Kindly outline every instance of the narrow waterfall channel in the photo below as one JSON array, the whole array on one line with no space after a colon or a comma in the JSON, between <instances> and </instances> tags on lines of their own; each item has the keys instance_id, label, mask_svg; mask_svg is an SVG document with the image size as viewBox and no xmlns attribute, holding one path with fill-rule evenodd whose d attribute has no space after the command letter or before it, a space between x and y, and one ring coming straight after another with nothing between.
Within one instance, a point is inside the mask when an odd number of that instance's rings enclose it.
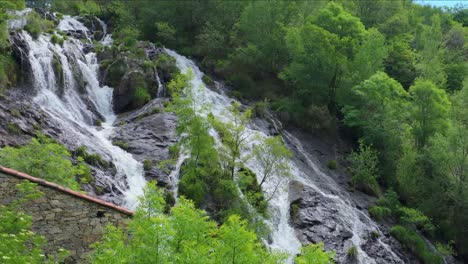
<instances>
[{"instance_id":1,"label":"narrow waterfall channel","mask_svg":"<svg viewBox=\"0 0 468 264\"><path fill-rule=\"evenodd\" d=\"M33 39L26 31L22 30L20 35L28 46L28 57L32 72L34 87L37 94L34 98L34 102L42 109L48 113L60 124L61 128L70 139L74 141L77 146L84 145L92 152L97 153L111 160L116 167L117 173L113 178L102 175L95 176L110 186L115 187L117 192L123 194L123 205L131 209L135 209L138 203L137 197L141 195L146 182L144 176L143 165L130 154L118 147L113 145L109 138L113 130L113 123L117 119L112 107L112 88L105 86L100 86L98 79L98 72L99 66L95 52L85 53L85 43L71 35L62 45L52 43L50 34L41 34L37 39ZM56 29L66 32L78 32L84 36L86 40L90 40L91 31L75 18L68 16L63 17ZM60 79L54 70L54 64L59 60L63 76L63 84L59 85L56 81ZM91 111L92 107L104 119L100 128L94 125L95 120L101 118ZM104 35L101 42L105 45L112 42L110 35ZM78 82L84 83L85 92Z\"/></svg>"}]
</instances>

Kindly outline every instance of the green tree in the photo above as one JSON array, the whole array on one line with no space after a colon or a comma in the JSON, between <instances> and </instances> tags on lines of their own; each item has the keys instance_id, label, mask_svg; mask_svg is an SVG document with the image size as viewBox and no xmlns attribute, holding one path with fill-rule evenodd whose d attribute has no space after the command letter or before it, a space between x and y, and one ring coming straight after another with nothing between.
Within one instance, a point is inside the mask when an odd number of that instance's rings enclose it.
<instances>
[{"instance_id":1,"label":"green tree","mask_svg":"<svg viewBox=\"0 0 468 264\"><path fill-rule=\"evenodd\" d=\"M259 187L261 188L264 183L272 181L275 175L278 177L274 183L275 187L267 200L267 201L271 199L275 194L280 185L283 183L282 178L290 176L290 169L288 161L292 157L292 153L289 150L283 143L281 138L279 136L275 137L269 137L265 138L258 144L253 148L252 153L256 161L258 161L261 169Z\"/></svg>"},{"instance_id":2,"label":"green tree","mask_svg":"<svg viewBox=\"0 0 468 264\"><path fill-rule=\"evenodd\" d=\"M353 96L352 103L344 107L345 119L345 123L352 127L358 127L365 142L380 147L384 146L389 142L397 137L407 114L407 107L409 95L402 87L399 83L384 73L378 72L367 80L352 88Z\"/></svg>"},{"instance_id":3,"label":"green tree","mask_svg":"<svg viewBox=\"0 0 468 264\"><path fill-rule=\"evenodd\" d=\"M445 134L449 126L449 120L448 120L450 108L450 102L444 90L437 88L431 81L425 80L418 80L414 85L410 87L410 93L412 97L412 105L411 118L413 121L412 127L416 140L416 144L419 149L426 145L428 138L437 133Z\"/></svg>"},{"instance_id":4,"label":"green tree","mask_svg":"<svg viewBox=\"0 0 468 264\"><path fill-rule=\"evenodd\" d=\"M350 162L350 168L352 176L351 181L354 188L360 189L369 194L378 195L380 194L380 189L377 180L379 176L378 165L378 159L377 152L370 146L365 145L361 140L359 143L359 148L358 152L353 152L347 157Z\"/></svg>"},{"instance_id":5,"label":"green tree","mask_svg":"<svg viewBox=\"0 0 468 264\"><path fill-rule=\"evenodd\" d=\"M324 251L324 246L323 242L318 244L311 244L307 246L305 246L301 249L301 253L299 256L295 257L295 263L300 264L332 264L334 263L335 253L331 251Z\"/></svg>"},{"instance_id":6,"label":"green tree","mask_svg":"<svg viewBox=\"0 0 468 264\"><path fill-rule=\"evenodd\" d=\"M389 53L384 63L385 67L385 71L388 75L396 80L402 84L405 89L409 89L412 84L417 76L416 66L416 54L410 46L407 40L403 38L397 38L392 41L390 46Z\"/></svg>"},{"instance_id":7,"label":"green tree","mask_svg":"<svg viewBox=\"0 0 468 264\"><path fill-rule=\"evenodd\" d=\"M434 15L431 20L432 24L430 26L424 25L419 40L421 46L421 50L418 54L418 62L416 66L419 72L420 77L431 81L439 87L445 88L446 81L446 77L443 60L445 50L442 46L443 42L443 38L441 26L441 21L440 16Z\"/></svg>"}]
</instances>

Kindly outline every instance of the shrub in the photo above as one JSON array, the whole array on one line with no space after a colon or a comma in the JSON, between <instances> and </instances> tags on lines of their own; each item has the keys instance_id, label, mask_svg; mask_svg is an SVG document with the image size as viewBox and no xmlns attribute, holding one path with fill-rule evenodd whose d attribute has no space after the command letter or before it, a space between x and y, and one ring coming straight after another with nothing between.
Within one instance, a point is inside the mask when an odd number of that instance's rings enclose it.
<instances>
[{"instance_id":1,"label":"shrub","mask_svg":"<svg viewBox=\"0 0 468 264\"><path fill-rule=\"evenodd\" d=\"M412 252L425 264L439 264L443 263L442 257L432 252L431 251L424 239L419 236L415 231L411 230L399 225L398 225L391 228L390 233L391 235L401 242L404 247L408 249Z\"/></svg>"},{"instance_id":2,"label":"shrub","mask_svg":"<svg viewBox=\"0 0 468 264\"><path fill-rule=\"evenodd\" d=\"M132 101L132 105L135 107L140 107L144 105L149 101L151 100L151 96L145 87L141 87L141 86L136 88L133 94Z\"/></svg>"},{"instance_id":3,"label":"shrub","mask_svg":"<svg viewBox=\"0 0 468 264\"><path fill-rule=\"evenodd\" d=\"M398 214L400 218L400 222L404 225L413 225L417 227L418 228L430 233L434 231L436 229L435 228L430 219L420 211L416 209L405 207L400 207L398 211Z\"/></svg>"},{"instance_id":4,"label":"shrub","mask_svg":"<svg viewBox=\"0 0 468 264\"><path fill-rule=\"evenodd\" d=\"M19 126L17 124L13 123L8 123L7 127L7 131L12 134L14 135L18 135L21 134L21 130Z\"/></svg>"},{"instance_id":5,"label":"shrub","mask_svg":"<svg viewBox=\"0 0 468 264\"><path fill-rule=\"evenodd\" d=\"M104 167L107 168L111 165L106 161L98 154L94 154L87 152L87 150L85 146L80 146L74 151L74 155L78 157L82 157L84 161L85 161L89 164L96 166L100 166L99 165Z\"/></svg>"},{"instance_id":6,"label":"shrub","mask_svg":"<svg viewBox=\"0 0 468 264\"><path fill-rule=\"evenodd\" d=\"M152 161L150 160L144 160L143 162L144 170L146 171L150 171L152 168Z\"/></svg>"},{"instance_id":7,"label":"shrub","mask_svg":"<svg viewBox=\"0 0 468 264\"><path fill-rule=\"evenodd\" d=\"M12 116L19 117L21 116L21 114L19 110L17 109L11 109L10 112L12 115Z\"/></svg>"},{"instance_id":8,"label":"shrub","mask_svg":"<svg viewBox=\"0 0 468 264\"><path fill-rule=\"evenodd\" d=\"M358 255L358 251L356 246L354 245L352 245L349 249L348 247L347 253L347 257L351 259L357 259Z\"/></svg>"},{"instance_id":9,"label":"shrub","mask_svg":"<svg viewBox=\"0 0 468 264\"><path fill-rule=\"evenodd\" d=\"M390 209L386 207L377 206L373 206L369 208L369 213L374 220L380 221L387 217L391 216L392 213Z\"/></svg>"},{"instance_id":10,"label":"shrub","mask_svg":"<svg viewBox=\"0 0 468 264\"><path fill-rule=\"evenodd\" d=\"M256 174L247 168L241 168L238 173L239 181L239 187L251 205L255 207L260 214L265 215L267 211L267 206L268 206L267 202L264 197L262 190L257 181Z\"/></svg>"},{"instance_id":11,"label":"shrub","mask_svg":"<svg viewBox=\"0 0 468 264\"><path fill-rule=\"evenodd\" d=\"M380 192L379 186L377 182L378 170L378 161L377 152L373 150L370 146L365 145L361 140L359 143L359 151L351 153L348 157L348 160L351 162L352 184L354 188L357 188L371 195L378 195Z\"/></svg>"},{"instance_id":12,"label":"shrub","mask_svg":"<svg viewBox=\"0 0 468 264\"><path fill-rule=\"evenodd\" d=\"M269 108L269 104L268 100L265 99L265 100L255 103L254 107L253 108L254 115L257 117L264 117L267 115Z\"/></svg>"},{"instance_id":13,"label":"shrub","mask_svg":"<svg viewBox=\"0 0 468 264\"><path fill-rule=\"evenodd\" d=\"M113 144L121 148L122 149L127 151L129 148L129 147L128 143L127 143L123 141L114 141Z\"/></svg>"},{"instance_id":14,"label":"shrub","mask_svg":"<svg viewBox=\"0 0 468 264\"><path fill-rule=\"evenodd\" d=\"M30 12L27 17L27 23L23 30L25 30L29 33L30 33L33 38L37 39L42 32L46 32L54 28L55 27L52 21L47 20L41 17L38 13L34 12Z\"/></svg>"},{"instance_id":15,"label":"shrub","mask_svg":"<svg viewBox=\"0 0 468 264\"><path fill-rule=\"evenodd\" d=\"M58 39L59 39L57 35L55 33L51 38L51 42L54 44L58 43Z\"/></svg>"},{"instance_id":16,"label":"shrub","mask_svg":"<svg viewBox=\"0 0 468 264\"><path fill-rule=\"evenodd\" d=\"M316 244L311 244L302 248L301 251L300 255L296 257L295 258L294 260L296 264L325 264L334 263L335 253L336 252L330 251L325 251L324 249L324 245L323 243L320 243Z\"/></svg>"},{"instance_id":17,"label":"shrub","mask_svg":"<svg viewBox=\"0 0 468 264\"><path fill-rule=\"evenodd\" d=\"M32 175L47 180L75 190L81 189L75 178L83 173L83 166L75 166L71 161L71 154L64 146L45 136L39 133L36 138L34 138L27 144L18 148L6 147L0 150L0 164Z\"/></svg>"},{"instance_id":18,"label":"shrub","mask_svg":"<svg viewBox=\"0 0 468 264\"><path fill-rule=\"evenodd\" d=\"M327 167L332 170L333 170L337 169L338 165L338 164L336 160L329 160L327 163Z\"/></svg>"},{"instance_id":19,"label":"shrub","mask_svg":"<svg viewBox=\"0 0 468 264\"><path fill-rule=\"evenodd\" d=\"M212 86L214 85L214 81L207 75L203 75L202 80L207 86Z\"/></svg>"}]
</instances>

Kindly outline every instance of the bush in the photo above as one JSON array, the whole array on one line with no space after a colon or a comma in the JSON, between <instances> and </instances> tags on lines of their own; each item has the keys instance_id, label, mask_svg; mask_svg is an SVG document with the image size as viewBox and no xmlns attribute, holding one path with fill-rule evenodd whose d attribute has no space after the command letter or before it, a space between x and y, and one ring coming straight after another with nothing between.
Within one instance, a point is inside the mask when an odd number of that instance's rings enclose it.
<instances>
[{"instance_id":1,"label":"bush","mask_svg":"<svg viewBox=\"0 0 468 264\"><path fill-rule=\"evenodd\" d=\"M419 236L415 231L408 229L402 226L396 225L390 230L390 234L402 243L403 246L408 249L413 253L425 264L442 264L443 260L442 257L432 252L431 251L424 239Z\"/></svg>"},{"instance_id":2,"label":"bush","mask_svg":"<svg viewBox=\"0 0 468 264\"><path fill-rule=\"evenodd\" d=\"M47 20L41 17L38 13L34 12L30 12L27 17L27 23L25 27L24 28L33 38L37 39L42 32L46 32L54 28L55 27L52 21Z\"/></svg>"},{"instance_id":3,"label":"bush","mask_svg":"<svg viewBox=\"0 0 468 264\"><path fill-rule=\"evenodd\" d=\"M379 186L377 182L378 170L378 161L377 152L372 149L371 146L364 145L364 144L361 140L359 143L359 151L351 153L348 158L351 163L352 183L353 187L361 190L368 194L373 195L378 195L380 192Z\"/></svg>"},{"instance_id":4,"label":"bush","mask_svg":"<svg viewBox=\"0 0 468 264\"><path fill-rule=\"evenodd\" d=\"M17 124L13 123L8 123L7 127L7 131L12 134L14 135L18 135L21 134L21 130L19 126Z\"/></svg>"},{"instance_id":5,"label":"bush","mask_svg":"<svg viewBox=\"0 0 468 264\"><path fill-rule=\"evenodd\" d=\"M51 42L54 44L58 43L58 41L59 37L55 34L51 37Z\"/></svg>"},{"instance_id":6,"label":"bush","mask_svg":"<svg viewBox=\"0 0 468 264\"><path fill-rule=\"evenodd\" d=\"M421 229L429 233L434 232L435 228L430 219L420 211L416 209L405 207L400 207L397 213L398 213L400 222L404 225L408 225L409 226L413 225L420 229Z\"/></svg>"},{"instance_id":7,"label":"bush","mask_svg":"<svg viewBox=\"0 0 468 264\"><path fill-rule=\"evenodd\" d=\"M358 251L356 246L354 245L352 245L349 249L348 247L347 253L347 257L351 259L357 259L358 255Z\"/></svg>"},{"instance_id":8,"label":"bush","mask_svg":"<svg viewBox=\"0 0 468 264\"><path fill-rule=\"evenodd\" d=\"M263 195L263 192L257 181L256 174L247 168L241 168L238 173L239 179L239 187L247 199L250 204L257 209L257 212L263 215L266 215L268 204Z\"/></svg>"},{"instance_id":9,"label":"bush","mask_svg":"<svg viewBox=\"0 0 468 264\"><path fill-rule=\"evenodd\" d=\"M121 148L122 149L127 151L129 148L129 147L128 143L127 143L123 141L114 141L113 144Z\"/></svg>"},{"instance_id":10,"label":"bush","mask_svg":"<svg viewBox=\"0 0 468 264\"><path fill-rule=\"evenodd\" d=\"M27 145L18 148L6 147L0 150L0 164L44 179L75 190L79 190L80 186L75 179L83 174L84 166L75 166L71 161L71 153L62 145L47 137L42 134L38 134L37 138L33 138Z\"/></svg>"},{"instance_id":11,"label":"bush","mask_svg":"<svg viewBox=\"0 0 468 264\"><path fill-rule=\"evenodd\" d=\"M392 213L390 209L386 207L377 206L373 206L369 208L369 213L374 220L380 221L387 217L391 216Z\"/></svg>"},{"instance_id":12,"label":"bush","mask_svg":"<svg viewBox=\"0 0 468 264\"><path fill-rule=\"evenodd\" d=\"M327 163L327 167L332 170L333 170L337 169L338 165L338 164L336 160L329 160Z\"/></svg>"},{"instance_id":13,"label":"bush","mask_svg":"<svg viewBox=\"0 0 468 264\"><path fill-rule=\"evenodd\" d=\"M74 151L74 155L77 157L82 157L84 161L85 161L89 164L93 165L94 166L101 166L105 168L111 167L110 166L110 164L106 161L98 154L92 154L88 152L85 146L80 146Z\"/></svg>"},{"instance_id":14,"label":"bush","mask_svg":"<svg viewBox=\"0 0 468 264\"><path fill-rule=\"evenodd\" d=\"M205 84L208 86L212 86L214 85L214 81L207 75L203 75L202 80L204 83Z\"/></svg>"},{"instance_id":15,"label":"bush","mask_svg":"<svg viewBox=\"0 0 468 264\"><path fill-rule=\"evenodd\" d=\"M152 166L152 161L150 160L144 160L143 163L144 169L145 171L149 171L151 170L153 165Z\"/></svg>"},{"instance_id":16,"label":"bush","mask_svg":"<svg viewBox=\"0 0 468 264\"><path fill-rule=\"evenodd\" d=\"M151 96L145 87L141 87L141 86L136 88L133 94L132 101L132 105L135 107L140 107L144 105L151 100Z\"/></svg>"},{"instance_id":17,"label":"bush","mask_svg":"<svg viewBox=\"0 0 468 264\"><path fill-rule=\"evenodd\" d=\"M253 108L253 112L256 117L264 117L267 115L269 108L269 104L268 100L265 99L265 100L255 103L254 107Z\"/></svg>"}]
</instances>

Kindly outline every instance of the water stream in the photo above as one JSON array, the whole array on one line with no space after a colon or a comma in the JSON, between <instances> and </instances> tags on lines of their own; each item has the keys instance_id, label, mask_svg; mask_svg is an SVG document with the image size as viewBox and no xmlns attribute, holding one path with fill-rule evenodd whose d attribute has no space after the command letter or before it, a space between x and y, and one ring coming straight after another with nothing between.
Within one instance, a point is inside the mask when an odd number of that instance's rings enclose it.
<instances>
[{"instance_id":1,"label":"water stream","mask_svg":"<svg viewBox=\"0 0 468 264\"><path fill-rule=\"evenodd\" d=\"M345 224L352 232L352 243L357 246L358 254L358 262L367 264L376 263L374 259L368 256L365 251L361 249L361 238L366 235L369 230L379 230L378 226L366 215L352 204L348 197L339 194L340 187L332 178L324 173L319 166L304 149L300 141L287 131L283 131L283 136L289 146L305 158L309 170L301 170L299 165L294 160L290 161L291 174L294 176L290 179L284 179L279 175L274 175L273 179L264 183L263 189L266 197L270 196L275 188L278 181L282 181L281 187L270 201L269 208L272 213L272 218L266 221L272 230L270 248L286 252L292 256L300 252L301 243L296 235L294 228L290 225L289 220L290 215L289 211L290 207L288 181L298 181L314 190L320 195L331 201L339 213ZM190 80L193 97L200 115L206 117L208 113L212 113L215 117L224 122L232 122L232 115L227 108L236 100L229 98L226 94L208 89L202 80L203 74L193 61L170 50L165 50L168 54L176 59L176 63L183 74L191 70L194 77ZM242 150L241 156L247 157L255 144L259 144L262 138L269 137L269 132L252 126L247 129L248 138L246 146ZM261 169L260 164L255 159L249 158L245 165L259 176ZM404 263L395 253L391 251L390 247L378 239L378 243L394 257L396 263ZM321 182L326 182L327 188L321 188L314 180L320 178ZM216 132L210 131L216 142L220 142ZM209 111L202 111L208 106ZM288 262L293 262L291 257Z\"/></svg>"},{"instance_id":2,"label":"water stream","mask_svg":"<svg viewBox=\"0 0 468 264\"><path fill-rule=\"evenodd\" d=\"M131 154L112 144L110 137L113 132L116 116L112 108L112 88L100 85L98 79L99 65L95 53L91 52L85 53L85 42L91 42L92 34L78 19L65 15L56 28L64 32L70 32L68 39L61 45L52 43L50 34L42 34L35 40L27 32L21 31L19 35L28 46L28 59L31 66L35 91L34 102L59 123L67 138L77 146L85 145L90 152L97 153L110 160L115 164L117 173L112 177L103 174L95 176L115 189L115 196L123 195L122 205L134 210L146 183L142 164L133 158ZM347 196L342 194L342 188L328 175L323 171L311 154L306 152L300 141L290 133L283 131L283 138L292 151L299 154L306 163L304 170L295 158L290 161L292 179L283 179L280 175L276 175L262 186L265 194L269 198L279 181L283 181L280 188L269 202L269 209L272 215L271 219L265 220L272 230L270 248L286 252L291 256L288 262L292 262L292 257L299 252L302 245L294 229L289 222L290 208L288 181L298 181L326 199L336 208L344 226L352 232L352 243L357 246L359 263L377 263L361 247L362 238L371 230L379 230L378 226L365 214L356 208ZM164 51L175 59L182 73L192 71L193 77L190 81L196 106L200 115L206 118L210 112L222 122L231 122L233 118L227 107L236 101L220 91L214 91L206 87L202 80L203 74L193 61L170 50ZM262 139L271 136L268 131L251 125L247 130L248 138L247 143L242 150L241 157L246 157L256 144L260 144ZM176 168L170 175L177 187L180 167L188 155L180 155ZM259 176L261 171L259 162L252 158L244 164ZM378 239L378 243L397 261L392 263L403 263L387 244ZM112 35L105 33L100 41L104 45L111 45ZM56 74L58 61L61 66L63 84L58 83ZM18 18L10 25L17 29L24 25L23 19ZM213 128L210 132L219 146L221 141ZM96 126L95 121L101 117L105 120L101 126ZM72 36L77 32L84 36L84 41ZM158 78L160 94L164 93L161 83ZM105 22L99 21L105 31ZM28 12L18 13L20 18ZM207 105L210 111L204 111Z\"/></svg>"},{"instance_id":3,"label":"water stream","mask_svg":"<svg viewBox=\"0 0 468 264\"><path fill-rule=\"evenodd\" d=\"M113 123L117 119L112 107L112 88L100 85L98 79L98 72L99 66L95 52L84 53L84 42L90 42L91 33L78 19L68 16L63 17L56 29L66 32L80 32L85 36L86 40L80 40L69 34L68 39L64 41L63 46L51 42L51 34L42 34L35 40L24 30L19 33L20 36L28 46L28 58L32 71L34 87L37 93L33 101L57 121L68 138L74 141L76 145L85 145L90 152L97 153L110 160L115 164L117 172L115 176L98 175L96 176L115 188L116 194L122 193L124 197L122 204L130 209L134 209L138 203L137 197L141 195L146 182L144 176L143 165L134 159L132 155L118 147L113 145L109 138L113 131ZM60 64L63 76L63 84L57 83L57 65L54 72L54 64ZM93 110L93 107L104 120L101 126L95 126L95 120L100 119ZM111 42L110 35L105 35L102 40L107 43ZM79 82L83 83L85 87L80 87Z\"/></svg>"}]
</instances>

